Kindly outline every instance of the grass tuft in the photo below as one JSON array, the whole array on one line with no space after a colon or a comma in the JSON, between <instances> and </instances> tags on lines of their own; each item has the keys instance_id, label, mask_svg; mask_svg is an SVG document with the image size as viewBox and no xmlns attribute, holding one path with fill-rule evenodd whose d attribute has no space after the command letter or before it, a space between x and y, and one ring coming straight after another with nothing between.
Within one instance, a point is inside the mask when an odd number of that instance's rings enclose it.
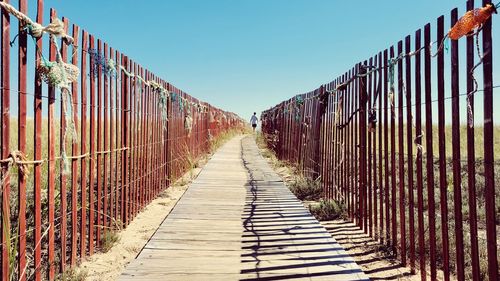
<instances>
[{"instance_id":1,"label":"grass tuft","mask_svg":"<svg viewBox=\"0 0 500 281\"><path fill-rule=\"evenodd\" d=\"M323 189L321 183L319 179L314 180L302 175L296 177L291 183L289 187L292 192L299 200L304 201L317 201L321 199L323 195Z\"/></svg>"},{"instance_id":2,"label":"grass tuft","mask_svg":"<svg viewBox=\"0 0 500 281\"><path fill-rule=\"evenodd\" d=\"M109 251L119 240L119 237L116 231L112 230L108 230L104 232L104 234L101 239L101 243L102 247L101 249L103 253L105 253Z\"/></svg>"},{"instance_id":3,"label":"grass tuft","mask_svg":"<svg viewBox=\"0 0 500 281\"><path fill-rule=\"evenodd\" d=\"M342 219L346 218L346 210L345 205L335 200L320 200L319 203L310 205L309 210L314 217L320 221L325 221L337 219L342 218Z\"/></svg>"},{"instance_id":4,"label":"grass tuft","mask_svg":"<svg viewBox=\"0 0 500 281\"><path fill-rule=\"evenodd\" d=\"M86 280L88 273L84 270L78 270L74 268L69 268L64 272L60 274L60 275L56 277L56 281L82 281Z\"/></svg>"}]
</instances>

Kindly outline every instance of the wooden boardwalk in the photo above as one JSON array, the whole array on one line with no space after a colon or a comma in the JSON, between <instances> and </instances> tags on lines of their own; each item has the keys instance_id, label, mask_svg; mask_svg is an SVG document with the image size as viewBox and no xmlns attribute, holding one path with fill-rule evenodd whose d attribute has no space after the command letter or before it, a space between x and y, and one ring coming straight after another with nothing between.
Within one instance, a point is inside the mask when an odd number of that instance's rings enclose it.
<instances>
[{"instance_id":1,"label":"wooden boardwalk","mask_svg":"<svg viewBox=\"0 0 500 281\"><path fill-rule=\"evenodd\" d=\"M198 177L191 185L136 259L128 265L120 280L310 280L369 280L354 261L296 198L287 188L261 155L252 137L237 137L227 143L212 157Z\"/></svg>"}]
</instances>

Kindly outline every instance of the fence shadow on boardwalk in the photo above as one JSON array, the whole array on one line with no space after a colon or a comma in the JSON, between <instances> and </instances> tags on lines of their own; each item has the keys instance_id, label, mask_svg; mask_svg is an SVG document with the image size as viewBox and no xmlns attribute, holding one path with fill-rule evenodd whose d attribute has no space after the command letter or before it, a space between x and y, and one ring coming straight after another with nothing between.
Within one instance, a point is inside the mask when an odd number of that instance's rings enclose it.
<instances>
[{"instance_id":1,"label":"fence shadow on boardwalk","mask_svg":"<svg viewBox=\"0 0 500 281\"><path fill-rule=\"evenodd\" d=\"M338 252L343 249L329 239L330 235L324 229L311 215L290 191L284 187L282 180L266 178L266 171L260 171L253 155L246 155L250 152L242 145L242 156L244 165L249 174L249 180L246 186L247 194L242 218L244 230L242 239L241 274L246 276L244 280L285 280L299 278L325 277L337 279L352 274L351 278L362 271L358 268L347 267L349 264L353 264L348 255Z\"/></svg>"}]
</instances>

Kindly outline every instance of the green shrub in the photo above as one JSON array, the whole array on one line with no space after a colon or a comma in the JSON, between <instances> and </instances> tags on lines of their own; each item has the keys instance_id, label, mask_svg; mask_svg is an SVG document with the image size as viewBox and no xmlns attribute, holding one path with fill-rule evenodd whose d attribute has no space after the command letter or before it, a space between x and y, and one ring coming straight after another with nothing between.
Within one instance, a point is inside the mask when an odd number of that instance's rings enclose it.
<instances>
[{"instance_id":1,"label":"green shrub","mask_svg":"<svg viewBox=\"0 0 500 281\"><path fill-rule=\"evenodd\" d=\"M299 200L314 201L321 199L323 192L323 188L320 179L313 180L309 178L302 176L297 176L294 181L290 185L290 189Z\"/></svg>"},{"instance_id":2,"label":"green shrub","mask_svg":"<svg viewBox=\"0 0 500 281\"><path fill-rule=\"evenodd\" d=\"M309 210L313 216L320 221L324 221L337 219L346 217L346 209L344 204L339 202L335 200L321 200L319 203L310 205Z\"/></svg>"},{"instance_id":3,"label":"green shrub","mask_svg":"<svg viewBox=\"0 0 500 281\"><path fill-rule=\"evenodd\" d=\"M101 239L102 251L102 252L106 253L107 252L119 241L119 237L115 230L108 230L104 232L104 234Z\"/></svg>"}]
</instances>

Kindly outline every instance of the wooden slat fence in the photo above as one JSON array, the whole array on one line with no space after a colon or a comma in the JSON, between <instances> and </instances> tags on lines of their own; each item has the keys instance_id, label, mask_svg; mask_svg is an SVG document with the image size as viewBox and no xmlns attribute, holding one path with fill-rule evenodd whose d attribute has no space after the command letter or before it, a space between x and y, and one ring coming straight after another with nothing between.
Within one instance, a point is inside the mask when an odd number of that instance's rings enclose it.
<instances>
[{"instance_id":1,"label":"wooden slat fence","mask_svg":"<svg viewBox=\"0 0 500 281\"><path fill-rule=\"evenodd\" d=\"M500 166L498 138L499 128L494 126L493 95L500 86L493 84L493 71L492 20L497 20L494 13L476 34L457 40L446 39L445 16L438 17L436 25L427 24L394 45L357 64L343 75L311 92L295 96L262 113L263 131L268 144L276 153L278 158L297 166L304 175L315 179L320 178L324 187L324 198L337 200L346 207L349 218L383 246L405 266L411 267L412 271L420 270L421 279L499 280L498 255ZM447 22L451 29L459 18L458 9L453 9ZM474 0L469 0L463 12L474 9ZM487 7L490 1L481 2L481 7Z\"/></svg>"},{"instance_id":2,"label":"wooden slat fence","mask_svg":"<svg viewBox=\"0 0 500 281\"><path fill-rule=\"evenodd\" d=\"M1 18L1 121L0 180L2 193L0 274L3 280L54 280L59 273L76 265L87 256L99 251L106 232L127 226L142 209L162 191L191 168L195 160L209 152L215 140L229 130L244 128L244 122L235 114L224 111L191 96L162 79L138 63L66 19L62 19L64 32L74 39L73 43L59 36L50 41L48 33L41 37L32 36L38 23L44 26L58 21L56 11L51 8L49 18L44 14L44 0L30 1L30 10L27 0L19 0L15 8L29 17L28 11L36 11L33 22L19 21L3 7ZM81 72L72 80L70 71L60 76L63 82L73 82L63 86L56 81L57 73L50 76L49 87L42 79L40 66L48 66L49 71L57 71L63 63L76 66Z\"/></svg>"}]
</instances>

